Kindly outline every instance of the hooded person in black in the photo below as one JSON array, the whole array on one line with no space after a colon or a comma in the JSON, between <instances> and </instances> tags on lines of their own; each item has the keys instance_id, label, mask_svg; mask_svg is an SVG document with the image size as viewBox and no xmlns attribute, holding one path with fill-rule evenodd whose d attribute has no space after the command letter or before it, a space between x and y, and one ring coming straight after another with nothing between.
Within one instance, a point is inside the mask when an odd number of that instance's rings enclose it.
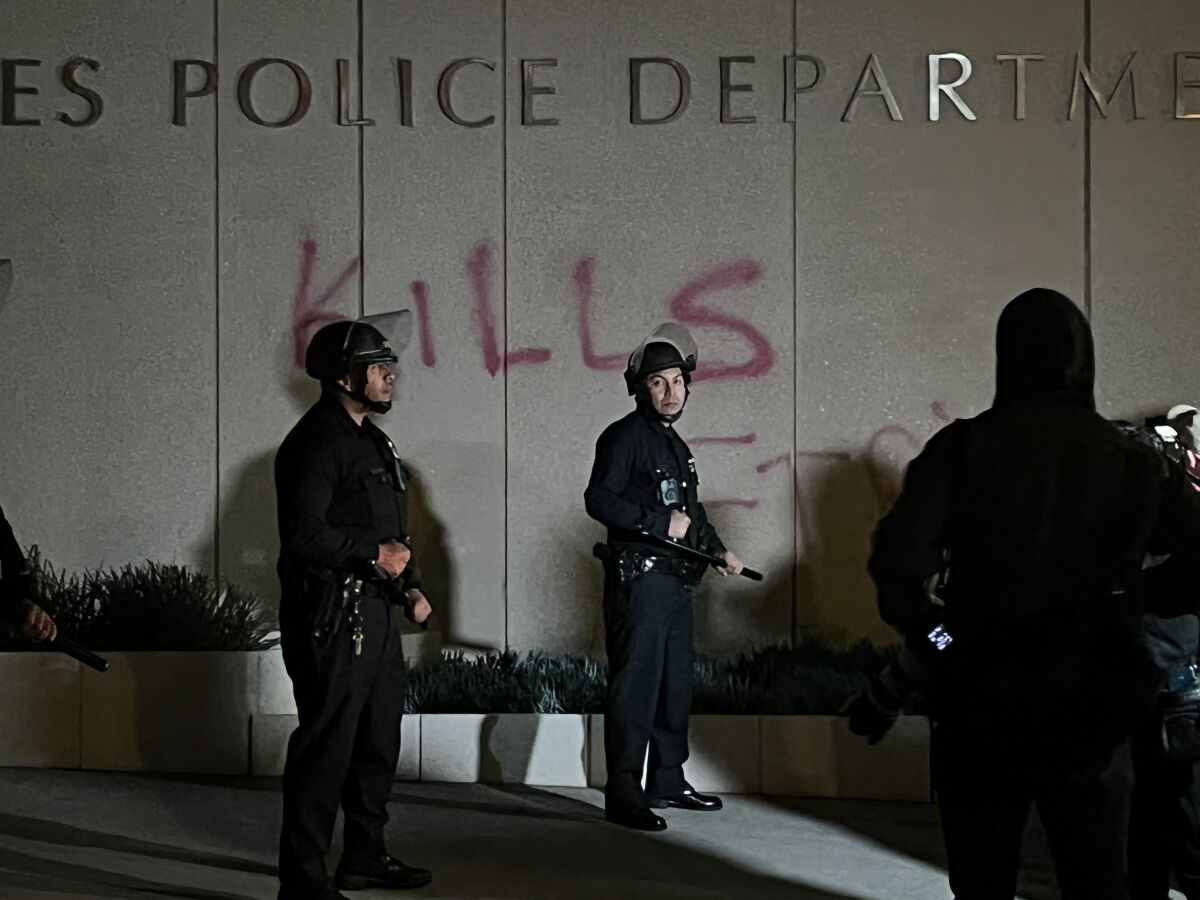
<instances>
[{"instance_id":1,"label":"hooded person in black","mask_svg":"<svg viewBox=\"0 0 1200 900\"><path fill-rule=\"evenodd\" d=\"M1128 897L1124 862L1130 781L1127 738L1151 707L1161 680L1141 637L1141 565L1147 551L1194 557L1200 547L1200 507L1154 451L1128 438L1095 412L1093 343L1087 320L1068 298L1052 290L1034 289L1012 300L1000 317L997 332L997 388L992 408L973 419L956 421L934 436L908 469L902 494L878 528L869 565L883 617L930 670L929 697L934 720L933 773L948 854L950 882L957 900L1014 897L1022 836L1031 806L1036 804L1046 829L1064 899L1123 900ZM937 622L954 640L939 651L925 637ZM939 603L932 601L926 585L940 575Z\"/></svg>"}]
</instances>

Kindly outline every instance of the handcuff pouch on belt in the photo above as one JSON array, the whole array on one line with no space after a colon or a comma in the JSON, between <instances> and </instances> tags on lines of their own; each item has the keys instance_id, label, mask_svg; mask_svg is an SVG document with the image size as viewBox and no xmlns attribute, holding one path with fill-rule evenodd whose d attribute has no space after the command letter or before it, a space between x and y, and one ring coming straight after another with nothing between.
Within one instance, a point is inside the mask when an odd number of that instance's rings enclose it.
<instances>
[{"instance_id":1,"label":"handcuff pouch on belt","mask_svg":"<svg viewBox=\"0 0 1200 900\"><path fill-rule=\"evenodd\" d=\"M616 574L621 585L628 587L639 575L653 573L665 574L678 577L687 585L699 584L707 567L705 563L677 557L644 554L627 547L616 547L606 543L596 543L593 548L593 555L600 560L606 569L612 569Z\"/></svg>"},{"instance_id":2,"label":"handcuff pouch on belt","mask_svg":"<svg viewBox=\"0 0 1200 900\"><path fill-rule=\"evenodd\" d=\"M350 638L354 646L354 655L361 655L364 634L361 607L363 595L363 581L352 574L338 573L333 577L319 579L319 592L316 599L312 627L312 638L317 649L323 651L331 647L342 631L344 625L348 622L352 629Z\"/></svg>"}]
</instances>

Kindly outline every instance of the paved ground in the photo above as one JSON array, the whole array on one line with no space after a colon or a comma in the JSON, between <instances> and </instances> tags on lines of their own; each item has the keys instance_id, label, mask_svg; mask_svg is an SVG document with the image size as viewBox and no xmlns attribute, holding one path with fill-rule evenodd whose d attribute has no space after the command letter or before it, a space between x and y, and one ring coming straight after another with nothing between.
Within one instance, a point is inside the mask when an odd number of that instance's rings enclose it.
<instances>
[{"instance_id":1,"label":"paved ground","mask_svg":"<svg viewBox=\"0 0 1200 900\"><path fill-rule=\"evenodd\" d=\"M670 813L667 833L646 836L606 824L600 815L598 791L397 783L393 794L392 850L435 871L434 884L413 897L596 900L600 898L755 898L933 900L948 898L935 810L926 805L728 796L726 810L719 814ZM278 779L213 779L0 768L0 898L273 898L275 840L280 807ZM1058 895L1037 834L1031 838L1022 890L1024 900L1047 900ZM368 900L390 896L376 891L350 895Z\"/></svg>"}]
</instances>

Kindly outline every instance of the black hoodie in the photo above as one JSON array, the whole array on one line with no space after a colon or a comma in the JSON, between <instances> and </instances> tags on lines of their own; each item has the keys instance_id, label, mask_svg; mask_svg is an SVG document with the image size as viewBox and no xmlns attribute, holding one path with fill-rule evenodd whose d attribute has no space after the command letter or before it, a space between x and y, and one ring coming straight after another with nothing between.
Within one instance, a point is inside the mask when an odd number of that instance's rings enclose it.
<instances>
[{"instance_id":1,"label":"black hoodie","mask_svg":"<svg viewBox=\"0 0 1200 900\"><path fill-rule=\"evenodd\" d=\"M1035 289L1018 296L1002 311L997 330L997 388L992 408L973 419L955 421L934 436L908 469L902 494L878 528L869 565L883 619L919 645L931 615L943 618L955 642L937 657L941 670L934 708L943 717L983 716L990 720L1030 721L1037 727L1076 718L1078 709L1111 710L1119 731L1156 690L1159 678L1142 644L1140 570L1146 551L1200 557L1200 505L1152 450L1128 438L1095 412L1093 343L1087 320L1068 298L1051 290ZM944 612L931 607L924 585L949 560Z\"/></svg>"}]
</instances>

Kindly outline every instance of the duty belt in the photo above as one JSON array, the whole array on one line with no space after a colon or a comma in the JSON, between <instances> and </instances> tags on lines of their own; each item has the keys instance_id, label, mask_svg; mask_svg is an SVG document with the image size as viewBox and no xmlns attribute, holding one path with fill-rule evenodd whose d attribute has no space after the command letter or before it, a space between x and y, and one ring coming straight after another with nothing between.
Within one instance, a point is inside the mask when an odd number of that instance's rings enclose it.
<instances>
[{"instance_id":1,"label":"duty belt","mask_svg":"<svg viewBox=\"0 0 1200 900\"><path fill-rule=\"evenodd\" d=\"M609 544L597 543L593 549L593 554L607 566L614 566L622 583L628 583L640 575L651 573L663 574L681 578L686 584L695 584L700 581L706 568L704 564L680 557L663 556L644 554L629 548L615 548Z\"/></svg>"},{"instance_id":2,"label":"duty belt","mask_svg":"<svg viewBox=\"0 0 1200 900\"><path fill-rule=\"evenodd\" d=\"M349 638L355 656L361 655L364 638L364 622L362 612L362 601L369 596L383 596L381 587L378 583L358 577L353 573L296 561L288 560L281 565L281 575L298 581L297 587L305 593L312 605L311 638L316 647L323 651L331 647L343 632L344 625L350 628Z\"/></svg>"}]
</instances>

